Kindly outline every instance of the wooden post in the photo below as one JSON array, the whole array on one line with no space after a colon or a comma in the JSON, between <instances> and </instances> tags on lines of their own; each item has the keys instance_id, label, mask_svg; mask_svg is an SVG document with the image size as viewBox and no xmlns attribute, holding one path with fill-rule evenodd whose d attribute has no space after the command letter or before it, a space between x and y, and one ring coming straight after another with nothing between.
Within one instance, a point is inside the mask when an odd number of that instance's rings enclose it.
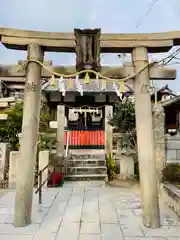
<instances>
[{"instance_id":1,"label":"wooden post","mask_svg":"<svg viewBox=\"0 0 180 240\"><path fill-rule=\"evenodd\" d=\"M112 126L108 123L110 119L111 117L112 119L113 113L113 107L111 106L105 106L105 146L106 154L108 154L112 153L112 140L113 142L112 137L113 133Z\"/></svg>"},{"instance_id":2,"label":"wooden post","mask_svg":"<svg viewBox=\"0 0 180 240\"><path fill-rule=\"evenodd\" d=\"M152 116L152 107L149 93L145 88L150 85L149 76L149 71L148 67L135 77L135 101L136 123L137 138L138 152L138 156L140 175L140 182L142 199L143 209L143 222L145 226L152 228L160 228L160 220L159 205L157 185L157 175L155 155L155 149L154 136ZM148 63L148 50L144 47L138 47L132 50L132 57L134 68L135 74Z\"/></svg>"},{"instance_id":3,"label":"wooden post","mask_svg":"<svg viewBox=\"0 0 180 240\"><path fill-rule=\"evenodd\" d=\"M57 108L57 137L56 142L57 140L56 147L57 164L58 165L59 165L62 171L64 159L64 138L65 122L65 106L63 105L58 105Z\"/></svg>"},{"instance_id":4,"label":"wooden post","mask_svg":"<svg viewBox=\"0 0 180 240\"><path fill-rule=\"evenodd\" d=\"M27 225L31 223L31 214L33 194L34 173L35 167L36 158L37 150L37 142L39 123L40 93L41 89L40 85L41 75L41 66L37 63L33 62L29 62L27 66L27 73L25 89L24 98L23 118L22 129L22 136L20 148L20 155L18 172L17 176L16 195L15 201L14 220L14 226L18 227L22 227ZM33 58L43 62L43 52L40 46L34 44L28 46L28 59Z\"/></svg>"}]
</instances>

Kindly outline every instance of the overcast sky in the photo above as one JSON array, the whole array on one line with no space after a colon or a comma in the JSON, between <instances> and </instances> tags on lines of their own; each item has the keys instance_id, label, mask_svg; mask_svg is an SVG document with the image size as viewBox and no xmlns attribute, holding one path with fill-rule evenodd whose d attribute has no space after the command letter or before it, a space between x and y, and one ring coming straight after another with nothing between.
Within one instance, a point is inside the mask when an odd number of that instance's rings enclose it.
<instances>
[{"instance_id":1,"label":"overcast sky","mask_svg":"<svg viewBox=\"0 0 180 240\"><path fill-rule=\"evenodd\" d=\"M103 32L121 33L144 32L159 32L176 30L180 30L180 0L157 0L157 1L147 16L143 18L144 14L152 0L92 0L88 1L80 0L27 0L0 0L0 27L5 27L32 30L67 32L72 32L74 28L101 28ZM0 64L12 64L22 59L26 59L26 54L23 52L5 49L1 44L0 49ZM49 53L45 57L46 59L53 60L53 63L63 65L63 64L70 65L75 64L75 57L73 54ZM115 65L119 65L119 60L116 54L104 54L101 56L102 60L102 64ZM160 84L168 83L173 90L180 92L180 84L178 80L180 81L180 75L179 73L176 81L164 81ZM137 30L136 26L141 19L142 17L143 19L142 23ZM155 59L163 57L164 55L158 56L151 55L151 58ZM176 65L172 67L179 68L178 72L180 72L180 65Z\"/></svg>"}]
</instances>

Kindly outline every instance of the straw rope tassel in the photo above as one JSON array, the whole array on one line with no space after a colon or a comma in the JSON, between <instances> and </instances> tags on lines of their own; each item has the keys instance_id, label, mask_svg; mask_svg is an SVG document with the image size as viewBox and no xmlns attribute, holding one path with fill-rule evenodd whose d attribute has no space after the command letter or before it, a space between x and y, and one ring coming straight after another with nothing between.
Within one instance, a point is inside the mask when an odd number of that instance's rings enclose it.
<instances>
[{"instance_id":1,"label":"straw rope tassel","mask_svg":"<svg viewBox=\"0 0 180 240\"><path fill-rule=\"evenodd\" d=\"M84 84L89 84L90 77L89 76L88 71L85 75L84 82Z\"/></svg>"},{"instance_id":2,"label":"straw rope tassel","mask_svg":"<svg viewBox=\"0 0 180 240\"><path fill-rule=\"evenodd\" d=\"M106 89L106 81L104 79L100 79L100 90L102 91Z\"/></svg>"},{"instance_id":3,"label":"straw rope tassel","mask_svg":"<svg viewBox=\"0 0 180 240\"><path fill-rule=\"evenodd\" d=\"M53 74L49 81L50 86L55 87L57 86L57 81L54 75L55 74Z\"/></svg>"},{"instance_id":4,"label":"straw rope tassel","mask_svg":"<svg viewBox=\"0 0 180 240\"><path fill-rule=\"evenodd\" d=\"M67 86L68 84L68 89L71 90L73 89L73 79L71 78L69 80L68 78L68 83Z\"/></svg>"},{"instance_id":5,"label":"straw rope tassel","mask_svg":"<svg viewBox=\"0 0 180 240\"><path fill-rule=\"evenodd\" d=\"M125 86L124 81L122 81L118 83L119 85L119 92L124 93L125 91Z\"/></svg>"}]
</instances>

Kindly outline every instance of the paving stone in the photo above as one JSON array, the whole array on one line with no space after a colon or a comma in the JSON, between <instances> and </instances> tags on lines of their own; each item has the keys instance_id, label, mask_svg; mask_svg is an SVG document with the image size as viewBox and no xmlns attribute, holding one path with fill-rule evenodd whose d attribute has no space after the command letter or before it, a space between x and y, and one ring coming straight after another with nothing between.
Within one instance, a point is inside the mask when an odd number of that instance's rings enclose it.
<instances>
[{"instance_id":1,"label":"paving stone","mask_svg":"<svg viewBox=\"0 0 180 240\"><path fill-rule=\"evenodd\" d=\"M86 201L85 199L83 206L83 210L82 208L83 212L89 212L94 211L92 212L97 212L99 209L98 201L94 200L96 201L90 200L92 201Z\"/></svg>"},{"instance_id":2,"label":"paving stone","mask_svg":"<svg viewBox=\"0 0 180 240\"><path fill-rule=\"evenodd\" d=\"M6 222L4 221L8 218L8 214L6 214L0 213L0 224Z\"/></svg>"},{"instance_id":3,"label":"paving stone","mask_svg":"<svg viewBox=\"0 0 180 240\"><path fill-rule=\"evenodd\" d=\"M143 226L143 231L144 231L146 236L153 237L176 237L180 236L180 229L178 232L178 228L175 226L162 226L161 228L155 229L151 229L144 227Z\"/></svg>"},{"instance_id":4,"label":"paving stone","mask_svg":"<svg viewBox=\"0 0 180 240\"><path fill-rule=\"evenodd\" d=\"M80 235L79 240L101 240L101 235L97 235L93 234L91 235L87 234L89 235L85 234L87 235Z\"/></svg>"},{"instance_id":5,"label":"paving stone","mask_svg":"<svg viewBox=\"0 0 180 240\"><path fill-rule=\"evenodd\" d=\"M23 227L19 227L17 228L15 227L11 224L6 224L2 223L1 225L0 223L0 233L5 235L5 234L9 235L8 234L12 235L10 234L18 235L23 234L27 234L31 235L36 233L40 226L39 224L31 224L27 226Z\"/></svg>"},{"instance_id":6,"label":"paving stone","mask_svg":"<svg viewBox=\"0 0 180 240\"><path fill-rule=\"evenodd\" d=\"M174 219L168 216L161 216L161 225L164 226L178 226L179 225L179 221L176 219Z\"/></svg>"},{"instance_id":7,"label":"paving stone","mask_svg":"<svg viewBox=\"0 0 180 240\"><path fill-rule=\"evenodd\" d=\"M67 206L67 202L59 202L57 201L53 203L53 204L49 210L49 214L56 214L63 215Z\"/></svg>"},{"instance_id":8,"label":"paving stone","mask_svg":"<svg viewBox=\"0 0 180 240\"><path fill-rule=\"evenodd\" d=\"M11 235L1 235L0 233L0 239L3 240L34 240L33 237L33 235L13 235L15 234Z\"/></svg>"},{"instance_id":9,"label":"paving stone","mask_svg":"<svg viewBox=\"0 0 180 240\"><path fill-rule=\"evenodd\" d=\"M33 240L42 240L40 239L45 240L55 240L56 238L56 233L50 233L46 231L41 231L43 230L39 231L34 235Z\"/></svg>"},{"instance_id":10,"label":"paving stone","mask_svg":"<svg viewBox=\"0 0 180 240\"><path fill-rule=\"evenodd\" d=\"M89 222L98 222L100 219L99 213L97 212L91 211L93 212L87 212L89 213L85 212L86 213L83 212L81 217L82 219L82 221Z\"/></svg>"},{"instance_id":11,"label":"paving stone","mask_svg":"<svg viewBox=\"0 0 180 240\"><path fill-rule=\"evenodd\" d=\"M100 234L100 223L98 222L82 222L80 228L80 234Z\"/></svg>"},{"instance_id":12,"label":"paving stone","mask_svg":"<svg viewBox=\"0 0 180 240\"><path fill-rule=\"evenodd\" d=\"M42 208L42 210L41 211L37 211L36 209L36 212L33 208L32 217L32 223L34 224L38 223L42 223L44 219L48 212L48 208ZM8 223L12 224L13 222L14 217L13 214L10 214L4 221L4 223L8 224Z\"/></svg>"},{"instance_id":13,"label":"paving stone","mask_svg":"<svg viewBox=\"0 0 180 240\"><path fill-rule=\"evenodd\" d=\"M44 220L41 226L41 229L46 232L46 231L51 233L55 233L57 232L62 221L62 217L57 214L58 215L52 214L54 215L48 215Z\"/></svg>"},{"instance_id":14,"label":"paving stone","mask_svg":"<svg viewBox=\"0 0 180 240\"><path fill-rule=\"evenodd\" d=\"M163 226L159 229L150 229L143 226L141 217L142 211L140 207L139 195L129 188L104 188L86 182L82 184L82 183L75 182L72 187L65 184L63 188L43 190L43 204L39 208L38 201L38 196L34 194L32 218L32 224L24 228L14 228L12 224L15 192L11 192L4 195L0 200L0 240L30 240L37 240L41 239L54 240L64 239L69 240L89 240L87 239L102 240L154 240L180 240L180 223L174 213L166 206L161 204L161 222ZM5 224L5 222L10 222L9 224ZM37 211L41 208L41 212ZM35 237L32 239L32 235Z\"/></svg>"},{"instance_id":15,"label":"paving stone","mask_svg":"<svg viewBox=\"0 0 180 240\"><path fill-rule=\"evenodd\" d=\"M81 207L77 206L78 207L75 206L67 208L64 214L63 221L76 222L80 221L82 212L82 207L80 206Z\"/></svg>"},{"instance_id":16,"label":"paving stone","mask_svg":"<svg viewBox=\"0 0 180 240\"><path fill-rule=\"evenodd\" d=\"M147 237L140 237L142 238L138 237L125 237L124 240L167 240L163 237L149 237L151 238Z\"/></svg>"},{"instance_id":17,"label":"paving stone","mask_svg":"<svg viewBox=\"0 0 180 240\"><path fill-rule=\"evenodd\" d=\"M61 239L70 240L79 240L79 239L78 235L72 235L69 233L63 233L65 234L61 234L56 237L55 240L63 240Z\"/></svg>"},{"instance_id":18,"label":"paving stone","mask_svg":"<svg viewBox=\"0 0 180 240\"><path fill-rule=\"evenodd\" d=\"M138 225L135 223L129 223L125 225L121 225L121 228L124 236L129 237L139 237L144 236L143 230L141 229L140 225Z\"/></svg>"},{"instance_id":19,"label":"paving stone","mask_svg":"<svg viewBox=\"0 0 180 240\"><path fill-rule=\"evenodd\" d=\"M102 210L101 208L100 213L100 218L101 222L106 223L118 223L118 217L115 211L115 209L109 209L107 208L106 210Z\"/></svg>"},{"instance_id":20,"label":"paving stone","mask_svg":"<svg viewBox=\"0 0 180 240\"><path fill-rule=\"evenodd\" d=\"M56 240L60 240L64 239L69 240L78 240L79 233L80 223L75 223L69 222L71 223L62 223L59 229Z\"/></svg>"},{"instance_id":21,"label":"paving stone","mask_svg":"<svg viewBox=\"0 0 180 240\"><path fill-rule=\"evenodd\" d=\"M140 226L142 221L143 220L139 217L133 216L124 215L120 214L119 216L118 214L118 217L120 224L124 225L128 225L128 224L132 225L136 225Z\"/></svg>"},{"instance_id":22,"label":"paving stone","mask_svg":"<svg viewBox=\"0 0 180 240\"><path fill-rule=\"evenodd\" d=\"M167 238L165 239L167 240L180 240L180 237L169 237Z\"/></svg>"},{"instance_id":23,"label":"paving stone","mask_svg":"<svg viewBox=\"0 0 180 240\"><path fill-rule=\"evenodd\" d=\"M141 216L142 214L142 209L140 208L138 209L133 209L133 212L135 216Z\"/></svg>"},{"instance_id":24,"label":"paving stone","mask_svg":"<svg viewBox=\"0 0 180 240\"><path fill-rule=\"evenodd\" d=\"M2 207L4 208L0 208L0 214L9 214L13 213L13 207L7 207L9 208L5 207Z\"/></svg>"},{"instance_id":25,"label":"paving stone","mask_svg":"<svg viewBox=\"0 0 180 240\"><path fill-rule=\"evenodd\" d=\"M101 228L102 240L124 240L120 227L118 224L101 224Z\"/></svg>"}]
</instances>

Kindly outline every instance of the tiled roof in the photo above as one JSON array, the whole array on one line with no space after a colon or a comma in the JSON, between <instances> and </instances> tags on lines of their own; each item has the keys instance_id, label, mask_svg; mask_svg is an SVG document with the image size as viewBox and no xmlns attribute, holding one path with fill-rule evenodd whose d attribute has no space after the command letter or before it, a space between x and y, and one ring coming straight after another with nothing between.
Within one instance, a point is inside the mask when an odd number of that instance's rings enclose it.
<instances>
[{"instance_id":1,"label":"tiled roof","mask_svg":"<svg viewBox=\"0 0 180 240\"><path fill-rule=\"evenodd\" d=\"M171 99L169 99L162 103L162 105L163 107L167 107L171 105L172 104L180 102L180 95L177 96Z\"/></svg>"}]
</instances>

